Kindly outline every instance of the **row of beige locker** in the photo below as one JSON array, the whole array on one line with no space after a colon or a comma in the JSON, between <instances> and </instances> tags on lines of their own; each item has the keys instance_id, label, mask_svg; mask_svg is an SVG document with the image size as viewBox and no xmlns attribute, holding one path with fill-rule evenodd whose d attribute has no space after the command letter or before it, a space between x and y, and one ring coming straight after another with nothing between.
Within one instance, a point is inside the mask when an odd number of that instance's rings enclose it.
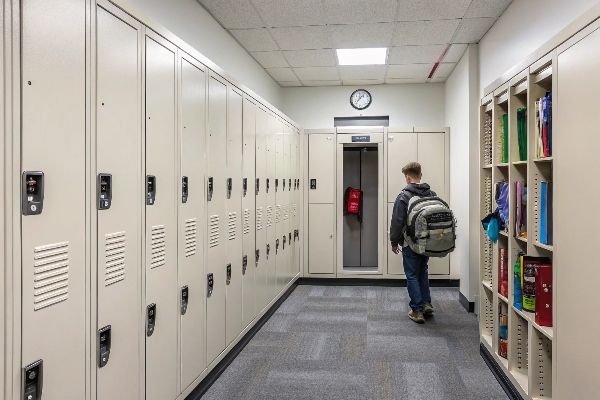
<instances>
[{"instance_id":1,"label":"row of beige locker","mask_svg":"<svg viewBox=\"0 0 600 400\"><path fill-rule=\"evenodd\" d=\"M109 3L97 6L90 21L86 21L86 1L51 0L22 3L22 112L21 356L21 394L15 398L54 400L109 399L175 399L198 382L299 272L300 179L298 132L265 107L159 35ZM86 41L86 29L92 26L95 34Z\"/></svg>"}]
</instances>

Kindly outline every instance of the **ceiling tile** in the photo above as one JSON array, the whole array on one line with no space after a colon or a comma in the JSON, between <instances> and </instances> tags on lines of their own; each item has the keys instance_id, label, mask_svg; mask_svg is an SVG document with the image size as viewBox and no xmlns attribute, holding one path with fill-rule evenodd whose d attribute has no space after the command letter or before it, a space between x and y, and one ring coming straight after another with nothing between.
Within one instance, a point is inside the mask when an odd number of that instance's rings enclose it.
<instances>
[{"instance_id":1,"label":"ceiling tile","mask_svg":"<svg viewBox=\"0 0 600 400\"><path fill-rule=\"evenodd\" d=\"M434 78L446 78L450 76L456 65L456 63L441 63L436 70L434 76Z\"/></svg>"},{"instance_id":2,"label":"ceiling tile","mask_svg":"<svg viewBox=\"0 0 600 400\"><path fill-rule=\"evenodd\" d=\"M309 26L305 27L299 27L277 28L270 30L277 43L282 50L322 49L329 48L333 48L329 39L329 32L327 26Z\"/></svg>"},{"instance_id":3,"label":"ceiling tile","mask_svg":"<svg viewBox=\"0 0 600 400\"><path fill-rule=\"evenodd\" d=\"M399 0L398 21L412 21L435 20L463 18L472 0L428 0L426 3L422 0ZM476 0L474 2L481 1Z\"/></svg>"},{"instance_id":4,"label":"ceiling tile","mask_svg":"<svg viewBox=\"0 0 600 400\"><path fill-rule=\"evenodd\" d=\"M324 25L325 23L322 1L320 0L252 0L258 11L268 26L273 27L301 26L314 25Z\"/></svg>"},{"instance_id":5,"label":"ceiling tile","mask_svg":"<svg viewBox=\"0 0 600 400\"><path fill-rule=\"evenodd\" d=\"M450 48L446 54L446 55L443 60L445 62L456 62L460 61L460 60L464 54L468 46L467 44L453 44Z\"/></svg>"},{"instance_id":6,"label":"ceiling tile","mask_svg":"<svg viewBox=\"0 0 600 400\"><path fill-rule=\"evenodd\" d=\"M340 66L340 74L343 81L353 80L372 79L378 79L383 80L385 75L387 65L366 65L362 66Z\"/></svg>"},{"instance_id":7,"label":"ceiling tile","mask_svg":"<svg viewBox=\"0 0 600 400\"><path fill-rule=\"evenodd\" d=\"M478 0L473 2L465 14L465 18L495 17L496 18L500 16L506 9L510 4L513 0Z\"/></svg>"},{"instance_id":8,"label":"ceiling tile","mask_svg":"<svg viewBox=\"0 0 600 400\"><path fill-rule=\"evenodd\" d=\"M304 86L314 86L312 87L319 86L338 86L342 84L339 80L323 81L317 81L303 80L302 82Z\"/></svg>"},{"instance_id":9,"label":"ceiling tile","mask_svg":"<svg viewBox=\"0 0 600 400\"><path fill-rule=\"evenodd\" d=\"M394 21L397 4L397 0L323 0L324 8L327 24L352 24L363 23L386 22L390 22Z\"/></svg>"},{"instance_id":10,"label":"ceiling tile","mask_svg":"<svg viewBox=\"0 0 600 400\"><path fill-rule=\"evenodd\" d=\"M200 2L214 17L222 26L228 29L241 28L255 28L264 27L264 24L259 15L248 0L200 0Z\"/></svg>"},{"instance_id":11,"label":"ceiling tile","mask_svg":"<svg viewBox=\"0 0 600 400\"><path fill-rule=\"evenodd\" d=\"M358 80L346 80L341 83L345 86L357 86L376 85L382 84L384 83L383 79L368 80L366 79L360 79Z\"/></svg>"},{"instance_id":12,"label":"ceiling tile","mask_svg":"<svg viewBox=\"0 0 600 400\"><path fill-rule=\"evenodd\" d=\"M409 64L407 65L391 65L388 67L387 78L413 78L426 79L430 73L433 68L434 64Z\"/></svg>"},{"instance_id":13,"label":"ceiling tile","mask_svg":"<svg viewBox=\"0 0 600 400\"><path fill-rule=\"evenodd\" d=\"M271 77L277 81L296 81L298 80L296 76L294 74L291 68L273 68L271 69L266 69L267 73L272 76Z\"/></svg>"},{"instance_id":14,"label":"ceiling tile","mask_svg":"<svg viewBox=\"0 0 600 400\"><path fill-rule=\"evenodd\" d=\"M252 52L251 55L260 63L263 68L268 68L287 67L289 66L286 59L281 51L274 51L270 52Z\"/></svg>"},{"instance_id":15,"label":"ceiling tile","mask_svg":"<svg viewBox=\"0 0 600 400\"><path fill-rule=\"evenodd\" d=\"M450 42L460 22L459 18L451 20L427 21L398 22L393 43L395 45L416 45L439 44L446 44Z\"/></svg>"},{"instance_id":16,"label":"ceiling tile","mask_svg":"<svg viewBox=\"0 0 600 400\"><path fill-rule=\"evenodd\" d=\"M278 50L277 45L272 38L267 30L263 28L261 29L230 30L231 34L239 41L246 50L250 52L259 51L269 51Z\"/></svg>"},{"instance_id":17,"label":"ceiling tile","mask_svg":"<svg viewBox=\"0 0 600 400\"><path fill-rule=\"evenodd\" d=\"M453 40L453 43L478 43L485 34L491 27L494 23L496 19L494 18L476 18L474 19L463 19L461 24Z\"/></svg>"},{"instance_id":18,"label":"ceiling tile","mask_svg":"<svg viewBox=\"0 0 600 400\"><path fill-rule=\"evenodd\" d=\"M283 81L277 83L282 87L298 87L303 85L300 82L296 81L297 82L292 82Z\"/></svg>"},{"instance_id":19,"label":"ceiling tile","mask_svg":"<svg viewBox=\"0 0 600 400\"><path fill-rule=\"evenodd\" d=\"M294 68L294 71L300 80L338 80L339 78L338 71L336 67L309 67L305 68Z\"/></svg>"},{"instance_id":20,"label":"ceiling tile","mask_svg":"<svg viewBox=\"0 0 600 400\"><path fill-rule=\"evenodd\" d=\"M426 83L427 79L425 78L387 78L386 81L387 84L402 84L421 83Z\"/></svg>"},{"instance_id":21,"label":"ceiling tile","mask_svg":"<svg viewBox=\"0 0 600 400\"><path fill-rule=\"evenodd\" d=\"M378 23L374 24L337 25L330 26L332 40L333 48L354 48L377 47L386 47L390 46L394 27L394 23Z\"/></svg>"},{"instance_id":22,"label":"ceiling tile","mask_svg":"<svg viewBox=\"0 0 600 400\"><path fill-rule=\"evenodd\" d=\"M286 59L288 60L291 67L336 66L336 61L334 51L331 49L322 49L320 50L307 50L285 51L284 54Z\"/></svg>"},{"instance_id":23,"label":"ceiling tile","mask_svg":"<svg viewBox=\"0 0 600 400\"><path fill-rule=\"evenodd\" d=\"M388 64L403 64L426 63L435 63L443 53L447 45L410 46L392 47L388 59Z\"/></svg>"},{"instance_id":24,"label":"ceiling tile","mask_svg":"<svg viewBox=\"0 0 600 400\"><path fill-rule=\"evenodd\" d=\"M431 83L441 83L446 82L447 78L447 77L440 78L438 77L434 77L428 81Z\"/></svg>"}]
</instances>

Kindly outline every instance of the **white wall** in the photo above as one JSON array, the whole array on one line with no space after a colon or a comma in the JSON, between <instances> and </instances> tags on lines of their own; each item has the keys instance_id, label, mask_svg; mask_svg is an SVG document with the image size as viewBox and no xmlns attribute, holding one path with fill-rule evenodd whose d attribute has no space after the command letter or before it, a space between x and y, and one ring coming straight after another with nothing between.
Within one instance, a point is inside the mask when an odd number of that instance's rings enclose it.
<instances>
[{"instance_id":1,"label":"white wall","mask_svg":"<svg viewBox=\"0 0 600 400\"><path fill-rule=\"evenodd\" d=\"M281 88L246 51L196 0L113 0L116 4L123 5L126 9L128 4L145 13L217 65L233 77L277 108L281 110Z\"/></svg>"},{"instance_id":2,"label":"white wall","mask_svg":"<svg viewBox=\"0 0 600 400\"><path fill-rule=\"evenodd\" d=\"M335 117L362 116L390 116L390 127L403 127L424 126L445 127L445 112L444 83L429 83L424 84L374 85L360 87L368 90L371 94L373 99L370 107L362 111L355 110L350 104L349 100L352 92L358 88L353 86L342 86L287 88L282 88L282 111L305 129L316 129L333 127Z\"/></svg>"},{"instance_id":3,"label":"white wall","mask_svg":"<svg viewBox=\"0 0 600 400\"><path fill-rule=\"evenodd\" d=\"M534 51L589 9L600 2L597 0L514 0L504 13L492 27L479 43L480 77L479 97L483 97L484 88L491 83Z\"/></svg>"}]
</instances>

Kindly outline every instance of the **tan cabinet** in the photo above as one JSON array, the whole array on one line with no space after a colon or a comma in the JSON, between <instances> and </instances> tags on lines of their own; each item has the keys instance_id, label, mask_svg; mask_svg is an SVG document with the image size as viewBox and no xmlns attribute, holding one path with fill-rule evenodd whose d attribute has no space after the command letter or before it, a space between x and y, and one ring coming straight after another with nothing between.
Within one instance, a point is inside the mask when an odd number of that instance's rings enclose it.
<instances>
[{"instance_id":1,"label":"tan cabinet","mask_svg":"<svg viewBox=\"0 0 600 400\"><path fill-rule=\"evenodd\" d=\"M308 212L309 216L309 273L314 274L334 274L335 256L334 252L335 248L335 221L335 213L333 204L309 204L309 208Z\"/></svg>"},{"instance_id":2,"label":"tan cabinet","mask_svg":"<svg viewBox=\"0 0 600 400\"><path fill-rule=\"evenodd\" d=\"M405 177L402 173L402 168L410 162L414 161L418 161L418 141L417 134L412 132L402 132L388 131L387 148L387 202L394 203L398 195L406 185Z\"/></svg>"},{"instance_id":3,"label":"tan cabinet","mask_svg":"<svg viewBox=\"0 0 600 400\"><path fill-rule=\"evenodd\" d=\"M309 135L309 182L305 183L305 187L309 187L309 203L313 204L318 203L333 203L335 199L335 177L336 173L335 164L335 138L333 133L331 134L313 134Z\"/></svg>"}]
</instances>

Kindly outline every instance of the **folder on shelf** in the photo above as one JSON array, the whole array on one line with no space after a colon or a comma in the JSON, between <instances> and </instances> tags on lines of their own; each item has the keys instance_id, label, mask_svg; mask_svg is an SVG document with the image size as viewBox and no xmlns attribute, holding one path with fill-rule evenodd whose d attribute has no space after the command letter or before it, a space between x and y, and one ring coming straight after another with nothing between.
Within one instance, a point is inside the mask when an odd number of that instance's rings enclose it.
<instances>
[{"instance_id":1,"label":"folder on shelf","mask_svg":"<svg viewBox=\"0 0 600 400\"><path fill-rule=\"evenodd\" d=\"M508 297L508 249L499 248L499 258L498 262L499 272L499 280L498 291L503 297Z\"/></svg>"},{"instance_id":2,"label":"folder on shelf","mask_svg":"<svg viewBox=\"0 0 600 400\"><path fill-rule=\"evenodd\" d=\"M539 223L539 242L542 244L547 244L547 182L540 182L540 200Z\"/></svg>"},{"instance_id":3,"label":"folder on shelf","mask_svg":"<svg viewBox=\"0 0 600 400\"><path fill-rule=\"evenodd\" d=\"M508 114L503 114L502 117L503 124L502 129L503 127L502 142L502 162L507 164L509 160L508 153Z\"/></svg>"},{"instance_id":4,"label":"folder on shelf","mask_svg":"<svg viewBox=\"0 0 600 400\"><path fill-rule=\"evenodd\" d=\"M515 228L515 237L520 237L521 233L522 206L522 183L519 181L515 182L516 205Z\"/></svg>"},{"instance_id":5,"label":"folder on shelf","mask_svg":"<svg viewBox=\"0 0 600 400\"><path fill-rule=\"evenodd\" d=\"M535 269L536 295L536 301L535 322L541 326L552 326L552 265L548 262L544 263L540 263Z\"/></svg>"},{"instance_id":6,"label":"folder on shelf","mask_svg":"<svg viewBox=\"0 0 600 400\"><path fill-rule=\"evenodd\" d=\"M552 155L552 94L550 91L546 97L547 99L547 150L547 157L553 156Z\"/></svg>"},{"instance_id":7,"label":"folder on shelf","mask_svg":"<svg viewBox=\"0 0 600 400\"><path fill-rule=\"evenodd\" d=\"M517 130L519 157L520 161L527 161L527 107L517 109Z\"/></svg>"},{"instance_id":8,"label":"folder on shelf","mask_svg":"<svg viewBox=\"0 0 600 400\"><path fill-rule=\"evenodd\" d=\"M546 245L553 245L553 183L548 181L547 185L546 206Z\"/></svg>"}]
</instances>

